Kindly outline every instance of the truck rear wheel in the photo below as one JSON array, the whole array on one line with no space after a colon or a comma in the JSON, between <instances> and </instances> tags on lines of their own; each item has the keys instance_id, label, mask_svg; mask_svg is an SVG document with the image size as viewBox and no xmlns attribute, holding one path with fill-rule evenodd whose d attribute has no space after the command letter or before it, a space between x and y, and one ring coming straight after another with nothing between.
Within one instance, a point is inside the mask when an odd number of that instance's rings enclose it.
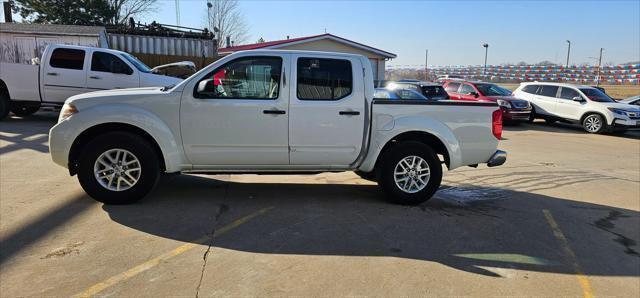
<instances>
[{"instance_id":1,"label":"truck rear wheel","mask_svg":"<svg viewBox=\"0 0 640 298\"><path fill-rule=\"evenodd\" d=\"M435 152L428 146L423 143L412 141L408 141L399 144L389 150L383 157L380 167L380 178L378 182L389 199L396 203L407 205L417 205L430 199L440 186L442 175L442 166Z\"/></svg>"},{"instance_id":2,"label":"truck rear wheel","mask_svg":"<svg viewBox=\"0 0 640 298\"><path fill-rule=\"evenodd\" d=\"M97 137L90 141L83 150L83 153L79 160L78 167L78 178L81 185L87 194L98 201L108 204L130 204L144 197L154 188L160 176L160 170L158 158L152 146L143 138L134 134L123 132L112 132Z\"/></svg>"},{"instance_id":3,"label":"truck rear wheel","mask_svg":"<svg viewBox=\"0 0 640 298\"><path fill-rule=\"evenodd\" d=\"M32 105L18 104L14 102L11 107L11 112L15 115L20 117L24 117L32 115L40 109L40 105Z\"/></svg>"}]
</instances>

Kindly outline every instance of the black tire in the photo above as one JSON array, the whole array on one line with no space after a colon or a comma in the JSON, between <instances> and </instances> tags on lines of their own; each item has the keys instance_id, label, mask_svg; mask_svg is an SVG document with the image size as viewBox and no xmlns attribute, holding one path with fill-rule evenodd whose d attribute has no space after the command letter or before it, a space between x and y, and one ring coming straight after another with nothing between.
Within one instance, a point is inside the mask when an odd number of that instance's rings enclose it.
<instances>
[{"instance_id":1,"label":"black tire","mask_svg":"<svg viewBox=\"0 0 640 298\"><path fill-rule=\"evenodd\" d=\"M39 105L28 106L30 105L17 104L13 103L11 107L11 112L15 115L20 117L24 117L32 115L40 109Z\"/></svg>"},{"instance_id":2,"label":"black tire","mask_svg":"<svg viewBox=\"0 0 640 298\"><path fill-rule=\"evenodd\" d=\"M429 200L438 189L441 183L442 175L442 168L441 163L436 154L431 148L423 143L415 141L406 141L395 146L385 153L380 163L378 183L391 201L395 203L406 205L416 205ZM425 187L418 191L413 193L408 192L400 188L396 182L394 176L396 167L405 157L416 156L422 158L429 165L430 175Z\"/></svg>"},{"instance_id":3,"label":"black tire","mask_svg":"<svg viewBox=\"0 0 640 298\"><path fill-rule=\"evenodd\" d=\"M4 89L0 89L0 120L4 119L8 114L10 110L10 100L8 92Z\"/></svg>"},{"instance_id":4,"label":"black tire","mask_svg":"<svg viewBox=\"0 0 640 298\"><path fill-rule=\"evenodd\" d=\"M532 106L531 112L527 121L529 123L533 123L535 121L536 117L535 108Z\"/></svg>"},{"instance_id":5,"label":"black tire","mask_svg":"<svg viewBox=\"0 0 640 298\"><path fill-rule=\"evenodd\" d=\"M150 143L143 138L135 134L124 132L111 132L99 136L91 140L83 150L83 154L80 156L78 166L78 179L81 185L87 194L96 200L108 204L129 204L141 199L149 193L154 188L158 181L160 176L160 168L158 156ZM94 174L94 165L97 159L105 152L112 149L123 149L128 151L134 155L139 161L140 165L140 176L137 182L127 190L118 191L110 190L100 184Z\"/></svg>"},{"instance_id":6,"label":"black tire","mask_svg":"<svg viewBox=\"0 0 640 298\"><path fill-rule=\"evenodd\" d=\"M375 171L370 172L354 171L358 176L365 180L371 181L373 182L377 182L377 176Z\"/></svg>"},{"instance_id":7,"label":"black tire","mask_svg":"<svg viewBox=\"0 0 640 298\"><path fill-rule=\"evenodd\" d=\"M608 128L606 121L601 115L597 114L590 114L586 116L585 116L583 120L582 121L582 126L585 131L589 133L596 134L605 132L609 129ZM595 126L597 122L599 126Z\"/></svg>"}]
</instances>

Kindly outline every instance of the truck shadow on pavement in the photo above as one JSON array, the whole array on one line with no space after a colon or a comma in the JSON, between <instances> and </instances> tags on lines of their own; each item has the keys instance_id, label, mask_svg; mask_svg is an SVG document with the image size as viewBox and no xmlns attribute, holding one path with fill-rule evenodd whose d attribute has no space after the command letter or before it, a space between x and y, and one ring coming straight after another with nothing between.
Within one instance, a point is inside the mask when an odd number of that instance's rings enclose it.
<instances>
[{"instance_id":1,"label":"truck shadow on pavement","mask_svg":"<svg viewBox=\"0 0 640 298\"><path fill-rule=\"evenodd\" d=\"M454 187L444 185L433 199L419 206L403 206L388 204L376 185L340 184L251 183L230 182L196 176L182 175L168 179L150 196L136 205L102 207L115 222L152 235L188 242L192 242L240 218L263 208L274 207L267 212L214 239L211 246L250 253L343 256L392 257L436 262L462 271L500 278L505 269L574 274L578 267L585 275L618 276L640 276L640 258L637 245L640 214L636 211L551 197L537 194L485 187ZM556 236L546 213L550 214L567 240L563 242ZM567 247L575 253L575 258L566 252Z\"/></svg>"}]
</instances>

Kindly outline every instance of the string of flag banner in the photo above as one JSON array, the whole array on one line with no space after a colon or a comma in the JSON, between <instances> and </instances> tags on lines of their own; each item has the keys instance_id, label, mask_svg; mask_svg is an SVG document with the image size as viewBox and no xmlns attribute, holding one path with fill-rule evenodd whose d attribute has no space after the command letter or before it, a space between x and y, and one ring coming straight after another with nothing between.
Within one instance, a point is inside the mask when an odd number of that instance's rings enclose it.
<instances>
[{"instance_id":1,"label":"string of flag banner","mask_svg":"<svg viewBox=\"0 0 640 298\"><path fill-rule=\"evenodd\" d=\"M492 79L531 81L565 81L588 82L598 81L598 76L600 82L619 83L619 84L628 83L637 84L640 80L640 64L625 64L623 65L608 65L600 67L589 65L575 65L567 67L559 65L487 65L486 69L481 65L464 66L458 65L436 66L429 66L428 70L431 75L439 76L444 75L456 75L464 77L475 78L480 77ZM386 70L392 70L413 69L417 70L424 69L424 65L389 65Z\"/></svg>"}]
</instances>

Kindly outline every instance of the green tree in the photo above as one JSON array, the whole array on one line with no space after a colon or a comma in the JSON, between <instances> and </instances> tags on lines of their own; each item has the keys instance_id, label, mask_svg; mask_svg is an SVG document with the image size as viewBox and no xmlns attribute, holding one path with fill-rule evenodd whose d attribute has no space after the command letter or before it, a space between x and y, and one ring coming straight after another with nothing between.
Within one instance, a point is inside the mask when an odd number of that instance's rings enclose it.
<instances>
[{"instance_id":1,"label":"green tree","mask_svg":"<svg viewBox=\"0 0 640 298\"><path fill-rule=\"evenodd\" d=\"M34 23L68 24L79 25L100 25L109 23L113 16L113 12L107 0L14 0L12 3L13 10L21 16L24 21Z\"/></svg>"},{"instance_id":2,"label":"green tree","mask_svg":"<svg viewBox=\"0 0 640 298\"><path fill-rule=\"evenodd\" d=\"M157 0L10 0L14 13L18 13L26 22L37 23L87 25L125 24L129 18L153 11Z\"/></svg>"}]
</instances>

